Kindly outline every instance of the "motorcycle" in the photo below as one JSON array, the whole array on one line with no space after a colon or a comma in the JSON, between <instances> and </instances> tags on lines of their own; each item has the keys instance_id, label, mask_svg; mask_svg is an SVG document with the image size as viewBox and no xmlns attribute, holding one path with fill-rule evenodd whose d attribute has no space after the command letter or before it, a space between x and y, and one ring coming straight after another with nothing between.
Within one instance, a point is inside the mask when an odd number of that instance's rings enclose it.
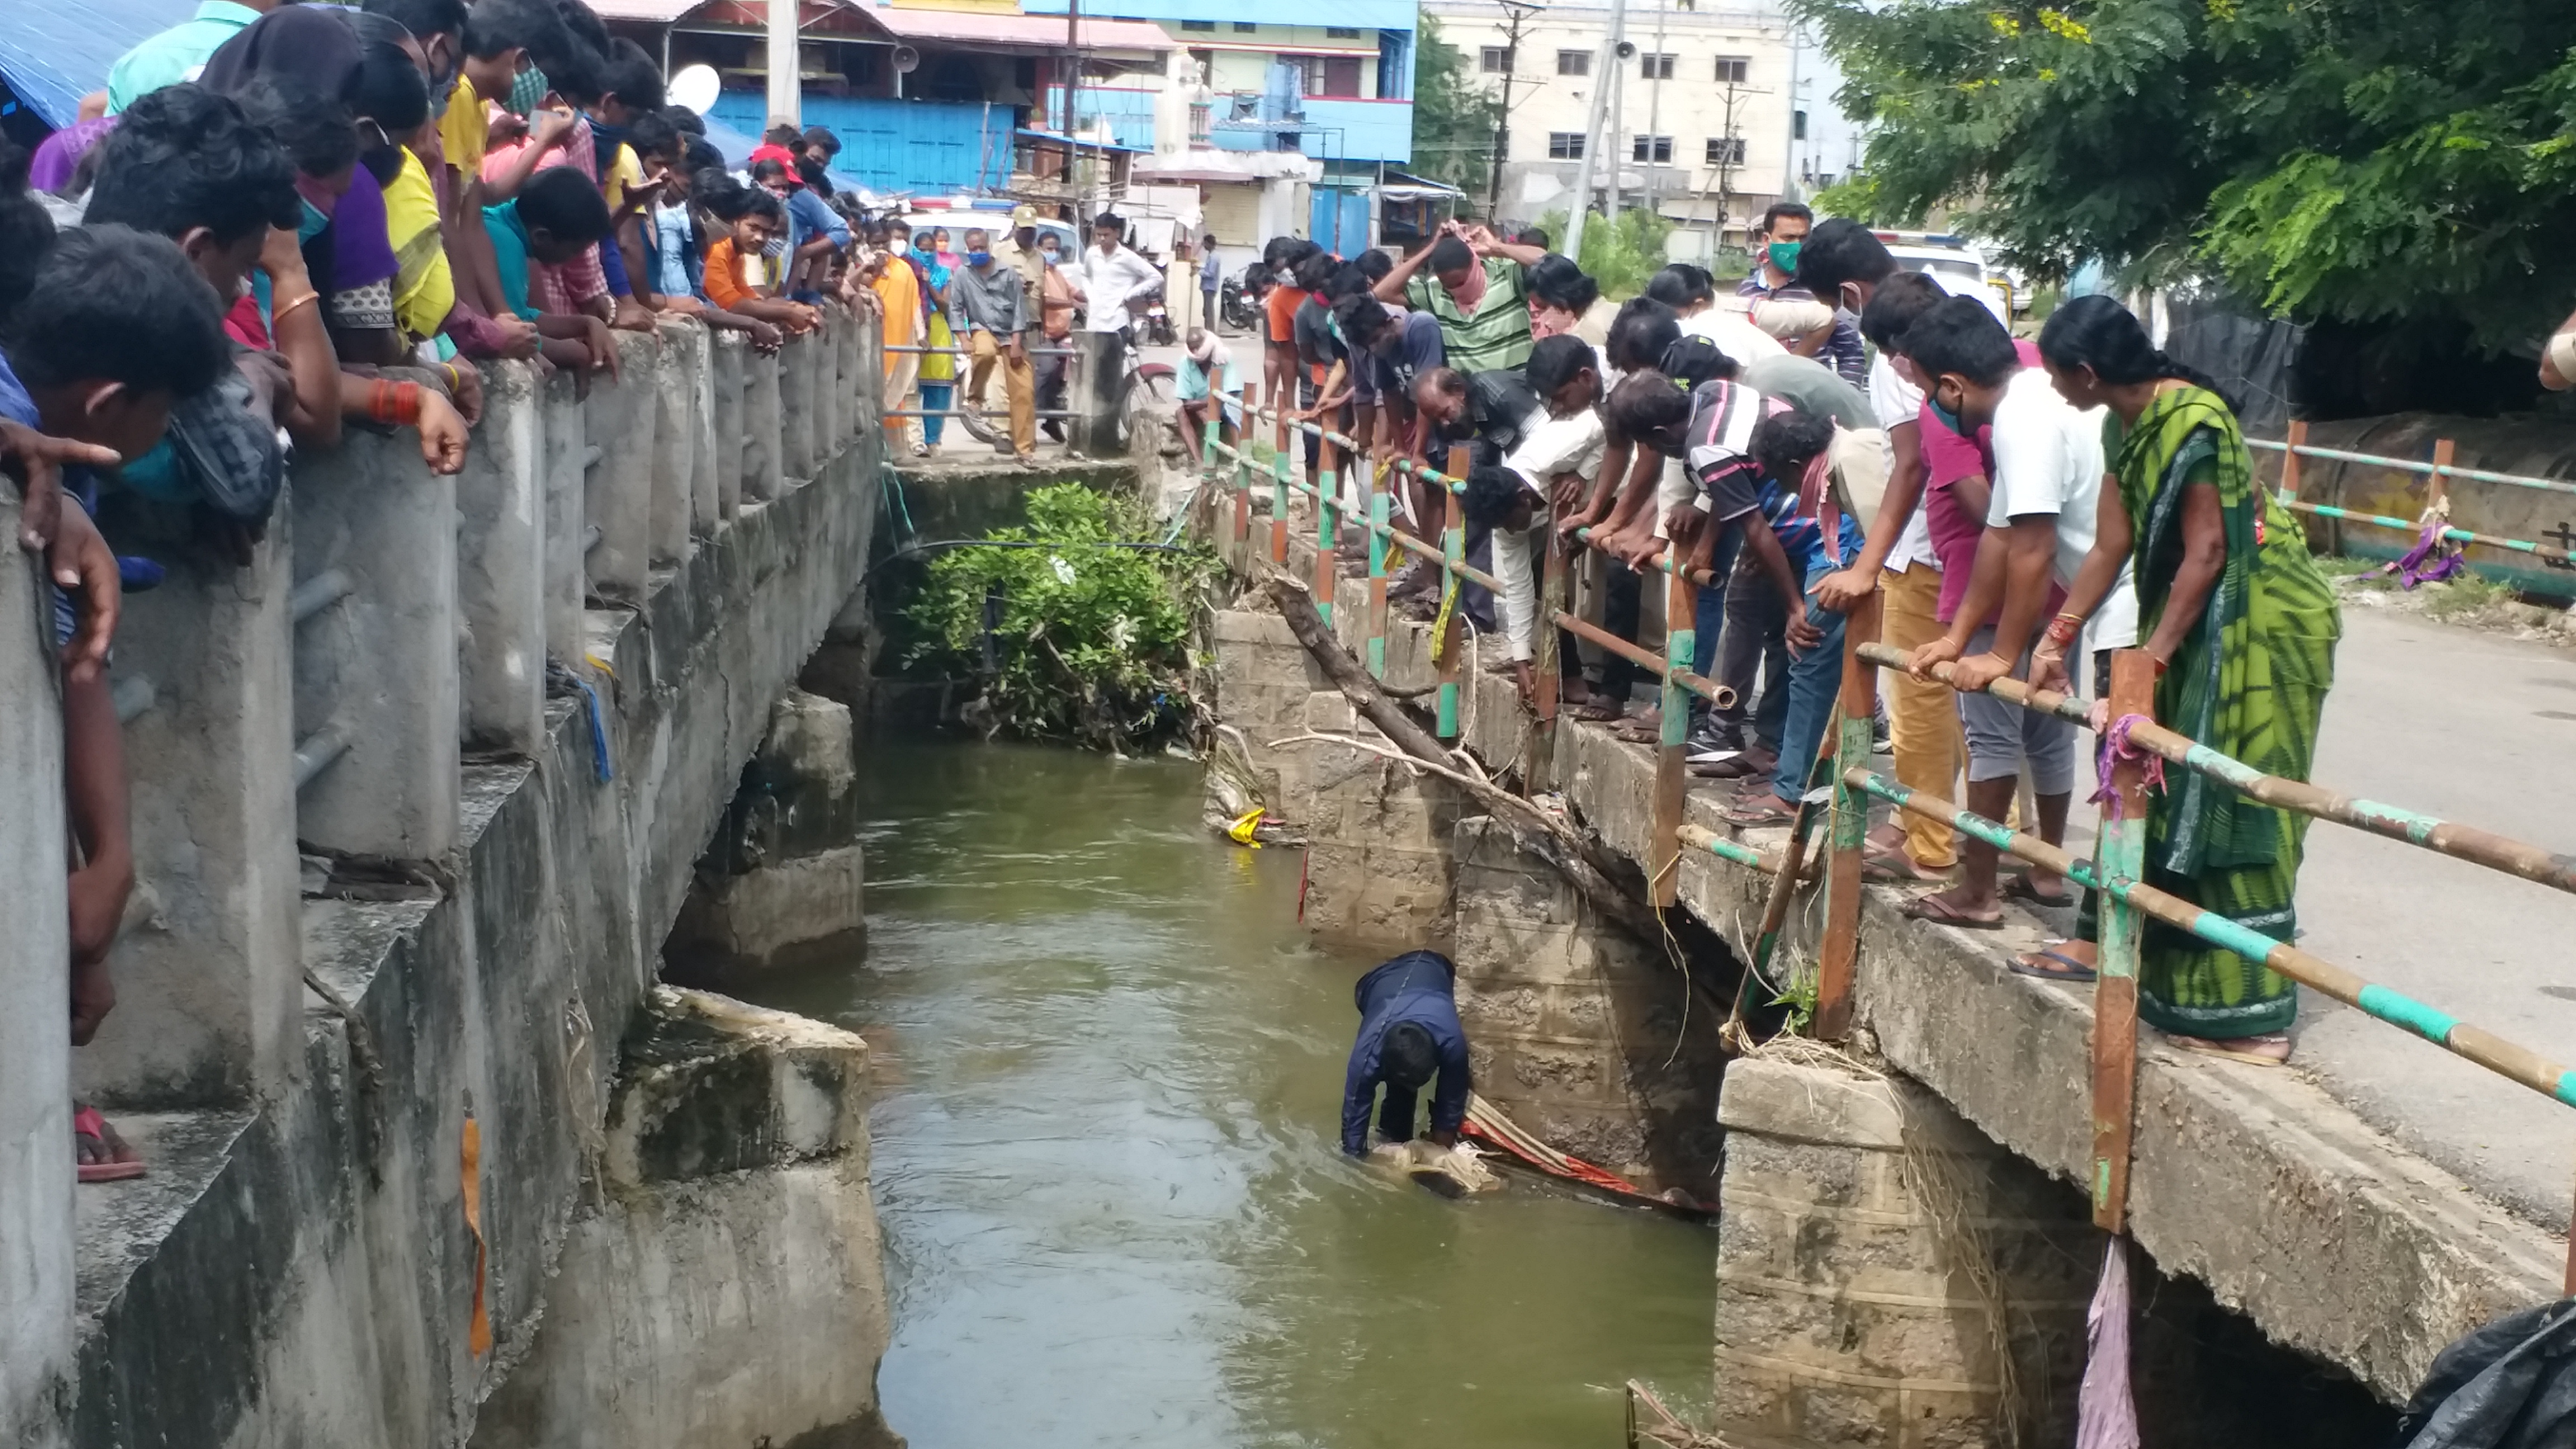
<instances>
[{"instance_id":1,"label":"motorcycle","mask_svg":"<svg viewBox=\"0 0 2576 1449\"><path fill-rule=\"evenodd\" d=\"M1161 292L1157 291L1148 300L1141 314L1142 333L1148 345L1164 346L1177 345L1178 340Z\"/></svg>"},{"instance_id":2,"label":"motorcycle","mask_svg":"<svg viewBox=\"0 0 2576 1449\"><path fill-rule=\"evenodd\" d=\"M1221 292L1220 309L1222 323L1227 330L1238 333L1258 331L1263 319L1263 297L1272 279L1257 262L1228 282Z\"/></svg>"}]
</instances>

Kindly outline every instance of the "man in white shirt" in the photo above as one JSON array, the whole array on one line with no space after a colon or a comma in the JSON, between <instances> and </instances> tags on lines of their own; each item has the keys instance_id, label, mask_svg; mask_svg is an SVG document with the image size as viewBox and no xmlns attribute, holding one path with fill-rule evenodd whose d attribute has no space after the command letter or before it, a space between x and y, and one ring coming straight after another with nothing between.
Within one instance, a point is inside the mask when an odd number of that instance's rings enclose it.
<instances>
[{"instance_id":1,"label":"man in white shirt","mask_svg":"<svg viewBox=\"0 0 2576 1449\"><path fill-rule=\"evenodd\" d=\"M1881 640L1908 651L1941 636L1937 610L1942 580L1922 504L1926 479L1920 420L1924 393L1900 374L1889 357L1896 338L1953 290L1953 280L1933 273L1903 273L1880 239L1857 222L1837 217L1815 226L1800 246L1796 284L1862 319L1862 330L1876 348L1866 374L1871 408L1888 440L1889 475L1886 492L1860 557L1819 586L1818 601L1846 612L1874 589L1883 589ZM1895 776L1905 786L1951 799L1966 750L1956 704L1938 681L1906 679L1892 687L1887 705ZM1872 863L1899 876L1923 879L1945 874L1957 861L1955 834L1948 825L1905 815L1871 840ZM1972 288L1956 295L1975 295L2005 321L1990 289ZM1874 308L1881 332L1869 333Z\"/></svg>"},{"instance_id":2,"label":"man in white shirt","mask_svg":"<svg viewBox=\"0 0 2576 1449\"><path fill-rule=\"evenodd\" d=\"M1499 466L1471 470L1461 506L1468 525L1490 529L1492 571L1502 585L1497 618L1523 699L1534 701L1538 600L1537 572L1551 533L1551 503L1574 507L1589 494L1602 462L1607 435L1597 405L1602 395L1595 350L1578 338L1568 335L1541 339L1525 367L1524 379L1542 400L1542 415L1530 423ZM1579 677L1580 661L1570 638L1559 641L1556 663L1561 678Z\"/></svg>"},{"instance_id":3,"label":"man in white shirt","mask_svg":"<svg viewBox=\"0 0 2576 1449\"><path fill-rule=\"evenodd\" d=\"M1899 344L1925 389L1934 418L1964 438L1990 427L1990 504L1966 596L1946 634L1912 652L1911 672L1924 679L1938 663L1958 661L1953 677L1968 747L1968 808L1990 819L2004 819L2025 761L2031 774L2041 838L2061 845L2076 774L2074 725L1977 693L1993 680L2028 670L2029 647L2091 547L2104 474L2100 415L2067 405L2040 368L2024 368L2004 327L1978 301L1951 296L1907 328ZM1951 925L1990 927L2001 922L1996 848L1970 839L1962 845L1963 868L1956 886L1909 903L1906 914ZM2072 900L2062 878L2033 866L2013 892L2043 905ZM2081 690L2080 658L2071 660L2072 687Z\"/></svg>"},{"instance_id":4,"label":"man in white shirt","mask_svg":"<svg viewBox=\"0 0 2576 1449\"><path fill-rule=\"evenodd\" d=\"M1087 329L1093 332L1118 332L1127 330L1141 313L1146 300L1162 292L1164 273L1124 244L1126 221L1114 213L1102 212L1093 222L1093 246L1083 255L1083 285L1088 305Z\"/></svg>"}]
</instances>

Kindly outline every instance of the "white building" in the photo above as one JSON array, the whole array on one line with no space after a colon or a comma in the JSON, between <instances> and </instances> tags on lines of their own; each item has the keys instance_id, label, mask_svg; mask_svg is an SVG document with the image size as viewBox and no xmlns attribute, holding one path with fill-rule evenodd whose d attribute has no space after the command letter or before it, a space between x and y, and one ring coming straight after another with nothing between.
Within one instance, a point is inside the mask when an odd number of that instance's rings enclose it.
<instances>
[{"instance_id":1,"label":"white building","mask_svg":"<svg viewBox=\"0 0 2576 1449\"><path fill-rule=\"evenodd\" d=\"M1597 207L1615 183L1623 206L1651 205L1679 225L1667 249L1676 259L1700 259L1721 213L1724 244L1743 245L1747 230L1809 161L1802 143L1793 152L1792 113L1814 109L1817 85L1797 72L1816 63L1813 50L1793 51L1790 25L1782 13L1717 7L1709 0L1628 0L1623 34L1635 53L1604 71L1602 48L1611 17L1607 3L1504 4L1501 0L1422 0L1423 13L1436 18L1444 40L1462 50L1472 76L1499 98L1509 81L1507 134L1493 214L1532 223L1547 213L1567 210L1585 148L1595 86L1610 83L1604 129L1610 152L1594 156L1593 197ZM1480 206L1488 187L1471 186Z\"/></svg>"}]
</instances>

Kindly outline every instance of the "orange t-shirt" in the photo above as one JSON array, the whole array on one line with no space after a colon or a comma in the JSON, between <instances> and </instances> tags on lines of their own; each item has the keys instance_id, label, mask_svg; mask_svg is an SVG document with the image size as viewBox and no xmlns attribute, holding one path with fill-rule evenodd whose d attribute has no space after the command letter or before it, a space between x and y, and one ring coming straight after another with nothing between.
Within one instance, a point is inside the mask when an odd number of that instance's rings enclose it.
<instances>
[{"instance_id":1,"label":"orange t-shirt","mask_svg":"<svg viewBox=\"0 0 2576 1449\"><path fill-rule=\"evenodd\" d=\"M1274 286L1265 299L1269 330L1269 341L1276 345L1294 345L1294 317L1298 307L1307 299L1307 293L1295 287L1283 284Z\"/></svg>"}]
</instances>

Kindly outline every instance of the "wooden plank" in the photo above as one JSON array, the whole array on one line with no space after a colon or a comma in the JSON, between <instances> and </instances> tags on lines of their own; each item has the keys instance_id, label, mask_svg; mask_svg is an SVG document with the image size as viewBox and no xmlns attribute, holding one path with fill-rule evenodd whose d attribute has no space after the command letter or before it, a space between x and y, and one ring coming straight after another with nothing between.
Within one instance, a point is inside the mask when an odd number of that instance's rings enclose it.
<instances>
[{"instance_id":1,"label":"wooden plank","mask_svg":"<svg viewBox=\"0 0 2576 1449\"><path fill-rule=\"evenodd\" d=\"M1837 1042L1849 1034L1869 799L1845 779L1848 771L1869 767L1876 696L1876 668L1859 658L1858 646L1879 639L1880 595L1872 593L1848 616L1839 696L1826 921L1819 952L1815 1030L1820 1039Z\"/></svg>"},{"instance_id":2,"label":"wooden plank","mask_svg":"<svg viewBox=\"0 0 2576 1449\"><path fill-rule=\"evenodd\" d=\"M2137 970L2143 935L2143 914L2134 906L2106 892L2101 897L2092 1045L2093 1204L2095 1224L2112 1233L2124 1232L2132 1149L2137 1040ZM2118 802L2103 812L2097 847L2098 869L2106 880L2137 881L2142 875L2147 830L2144 758L2117 760L2111 776ZM2112 720L2134 715L2152 718L2155 663L2143 650L2126 649L2115 652L2108 687Z\"/></svg>"}]
</instances>

